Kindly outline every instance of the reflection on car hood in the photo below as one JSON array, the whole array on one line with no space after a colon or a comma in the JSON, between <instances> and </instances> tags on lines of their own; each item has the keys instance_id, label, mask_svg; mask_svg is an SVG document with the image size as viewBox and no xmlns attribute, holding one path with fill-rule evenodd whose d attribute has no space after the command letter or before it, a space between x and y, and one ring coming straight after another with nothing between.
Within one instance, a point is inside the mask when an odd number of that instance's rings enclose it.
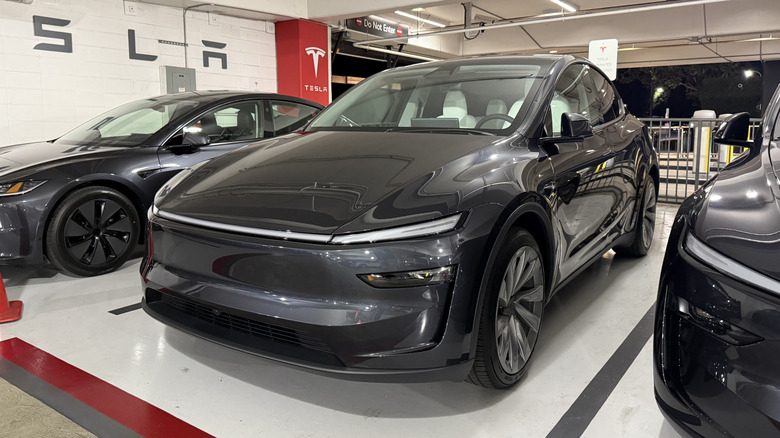
<instances>
[{"instance_id":1,"label":"reflection on car hood","mask_svg":"<svg viewBox=\"0 0 780 438\"><path fill-rule=\"evenodd\" d=\"M78 157L98 153L109 150L114 151L121 148L114 147L86 146L45 142L34 142L0 147L0 177L7 175L13 172L45 165L56 161Z\"/></svg>"},{"instance_id":2,"label":"reflection on car hood","mask_svg":"<svg viewBox=\"0 0 780 438\"><path fill-rule=\"evenodd\" d=\"M707 195L703 199L697 215L693 219L693 233L711 247L728 257L748 267L780 281L780 198L780 189L768 159L768 155L765 151L746 160L741 165L726 168L706 187Z\"/></svg>"},{"instance_id":3,"label":"reflection on car hood","mask_svg":"<svg viewBox=\"0 0 780 438\"><path fill-rule=\"evenodd\" d=\"M163 212L181 215L189 218L253 228L324 234L357 231L369 228L382 228L432 219L449 213L458 206L458 197L452 176L442 178L444 168L453 161L502 139L495 136L416 133L341 132L319 131L292 135L251 145L223 157L202 168L173 190L159 207ZM354 221L360 216L371 219Z\"/></svg>"}]
</instances>

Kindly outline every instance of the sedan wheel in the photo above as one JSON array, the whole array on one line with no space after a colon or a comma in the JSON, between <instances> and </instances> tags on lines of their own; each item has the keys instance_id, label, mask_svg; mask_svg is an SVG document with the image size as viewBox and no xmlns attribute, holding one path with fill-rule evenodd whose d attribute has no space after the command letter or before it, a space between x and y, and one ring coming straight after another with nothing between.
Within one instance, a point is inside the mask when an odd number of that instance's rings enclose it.
<instances>
[{"instance_id":1,"label":"sedan wheel","mask_svg":"<svg viewBox=\"0 0 780 438\"><path fill-rule=\"evenodd\" d=\"M130 257L137 242L139 233L139 224L137 212L131 202L119 192L105 187L88 187L69 194L55 211L47 231L47 254L51 262L61 270L75 275L90 276L111 272L119 267Z\"/></svg>"},{"instance_id":2,"label":"sedan wheel","mask_svg":"<svg viewBox=\"0 0 780 438\"><path fill-rule=\"evenodd\" d=\"M469 378L470 382L488 387L499 388L506 388L516 383L525 372L537 341L544 307L545 286L544 281L544 265L535 239L527 231L520 231L505 243L499 252L483 308L475 363Z\"/></svg>"}]
</instances>

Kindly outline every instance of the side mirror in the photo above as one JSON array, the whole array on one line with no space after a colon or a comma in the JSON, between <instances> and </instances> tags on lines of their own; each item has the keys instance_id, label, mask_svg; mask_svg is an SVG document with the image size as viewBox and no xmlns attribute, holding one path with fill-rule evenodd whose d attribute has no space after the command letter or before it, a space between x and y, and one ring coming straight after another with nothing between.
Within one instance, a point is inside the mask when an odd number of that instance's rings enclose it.
<instances>
[{"instance_id":1,"label":"side mirror","mask_svg":"<svg viewBox=\"0 0 780 438\"><path fill-rule=\"evenodd\" d=\"M540 148L547 157L556 155L561 152L557 143L570 143L583 141L585 138L593 136L592 129L589 120L577 113L563 113L561 116L561 136L557 137L544 137L540 139Z\"/></svg>"},{"instance_id":2,"label":"side mirror","mask_svg":"<svg viewBox=\"0 0 780 438\"><path fill-rule=\"evenodd\" d=\"M577 113L563 113L561 116L561 132L563 137L580 137L584 138L593 136L592 128L588 119Z\"/></svg>"},{"instance_id":3,"label":"side mirror","mask_svg":"<svg viewBox=\"0 0 780 438\"><path fill-rule=\"evenodd\" d=\"M753 142L747 142L750 120L749 112L742 112L733 115L725 119L720 125L715 132L713 138L714 143L738 146L751 146Z\"/></svg>"},{"instance_id":4,"label":"side mirror","mask_svg":"<svg viewBox=\"0 0 780 438\"><path fill-rule=\"evenodd\" d=\"M202 146L210 145L210 138L205 134L198 132L187 132L182 136L182 145L171 145L167 147L168 150L177 155L182 154L194 153Z\"/></svg>"}]
</instances>

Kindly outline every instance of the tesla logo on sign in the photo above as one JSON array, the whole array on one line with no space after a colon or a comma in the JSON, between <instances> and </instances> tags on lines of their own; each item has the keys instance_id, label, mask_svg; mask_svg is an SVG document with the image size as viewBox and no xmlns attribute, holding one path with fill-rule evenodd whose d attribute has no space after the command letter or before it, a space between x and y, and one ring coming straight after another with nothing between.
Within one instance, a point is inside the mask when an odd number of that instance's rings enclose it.
<instances>
[{"instance_id":1,"label":"tesla logo on sign","mask_svg":"<svg viewBox=\"0 0 780 438\"><path fill-rule=\"evenodd\" d=\"M326 53L323 49L316 47L305 47L305 53L311 56L313 60L313 65L314 67L315 79L318 75L318 66L320 57L324 57Z\"/></svg>"}]
</instances>

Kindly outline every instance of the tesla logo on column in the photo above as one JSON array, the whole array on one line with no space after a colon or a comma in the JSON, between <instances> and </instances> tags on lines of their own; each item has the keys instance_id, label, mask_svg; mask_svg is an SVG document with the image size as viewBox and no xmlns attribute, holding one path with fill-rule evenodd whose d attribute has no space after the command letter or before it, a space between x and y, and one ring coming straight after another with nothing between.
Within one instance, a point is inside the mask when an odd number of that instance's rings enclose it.
<instances>
[{"instance_id":1,"label":"tesla logo on column","mask_svg":"<svg viewBox=\"0 0 780 438\"><path fill-rule=\"evenodd\" d=\"M305 47L305 53L311 56L313 60L313 65L314 67L315 79L318 75L318 66L320 57L325 57L326 53L323 49L316 47Z\"/></svg>"}]
</instances>

